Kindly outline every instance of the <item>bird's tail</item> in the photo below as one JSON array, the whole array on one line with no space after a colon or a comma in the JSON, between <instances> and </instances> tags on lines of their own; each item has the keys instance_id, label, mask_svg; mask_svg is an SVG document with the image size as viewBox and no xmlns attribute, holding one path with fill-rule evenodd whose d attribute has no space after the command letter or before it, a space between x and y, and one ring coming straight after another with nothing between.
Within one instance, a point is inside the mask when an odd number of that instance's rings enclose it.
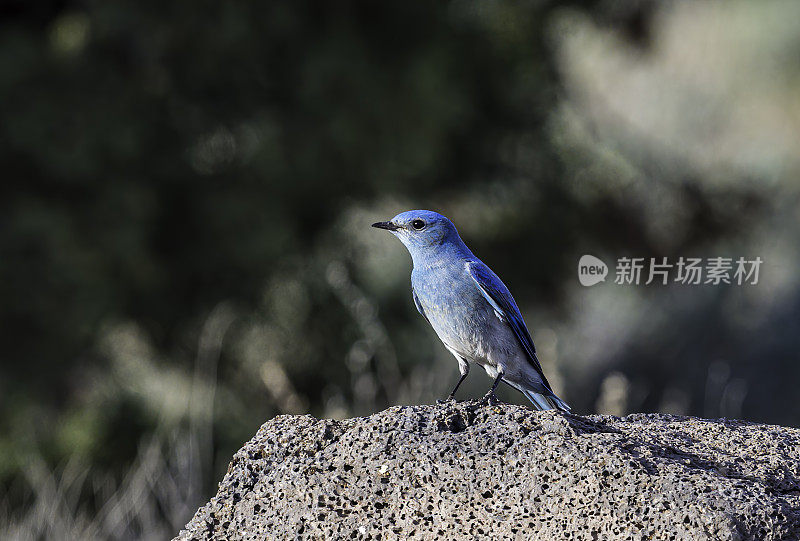
<instances>
[{"instance_id":1,"label":"bird's tail","mask_svg":"<svg viewBox=\"0 0 800 541\"><path fill-rule=\"evenodd\" d=\"M554 394L545 395L528 390L522 390L523 394L530 400L537 410L546 410L555 409L566 412L570 412L571 410L570 406Z\"/></svg>"}]
</instances>

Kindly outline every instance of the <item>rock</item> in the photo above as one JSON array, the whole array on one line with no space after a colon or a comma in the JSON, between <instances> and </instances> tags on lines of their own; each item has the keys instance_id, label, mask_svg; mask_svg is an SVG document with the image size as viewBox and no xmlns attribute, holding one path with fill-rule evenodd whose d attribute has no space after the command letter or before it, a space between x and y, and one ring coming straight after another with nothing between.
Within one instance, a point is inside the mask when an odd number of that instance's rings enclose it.
<instances>
[{"instance_id":1,"label":"rock","mask_svg":"<svg viewBox=\"0 0 800 541\"><path fill-rule=\"evenodd\" d=\"M554 411L538 412L512 405L483 407L474 402L395 407L368 417L340 421L318 420L310 416L280 416L264 424L252 440L236 453L215 497L198 512L176 539L449 539L696 539L753 540L800 539L800 430L724 419L711 420L656 414L637 414L624 417L570 415Z\"/></svg>"}]
</instances>

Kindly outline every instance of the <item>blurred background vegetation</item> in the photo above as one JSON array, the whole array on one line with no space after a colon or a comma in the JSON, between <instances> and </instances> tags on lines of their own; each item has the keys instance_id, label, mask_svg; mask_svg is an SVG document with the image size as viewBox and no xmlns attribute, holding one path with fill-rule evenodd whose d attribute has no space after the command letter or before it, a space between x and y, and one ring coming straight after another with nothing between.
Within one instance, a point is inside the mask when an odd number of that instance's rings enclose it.
<instances>
[{"instance_id":1,"label":"blurred background vegetation","mask_svg":"<svg viewBox=\"0 0 800 541\"><path fill-rule=\"evenodd\" d=\"M798 2L553 2L543 1L261 2L8 0L0 6L0 352L0 538L164 538L173 535L214 491L231 455L265 421L282 412L341 418L444 397L457 378L456 364L412 306L409 282L410 260L400 243L368 225L410 208L436 209L453 219L469 246L505 280L523 310L551 382L578 413L655 411L800 426L800 272L800 25ZM763 257L760 280L756 286L579 286L577 259L586 252L612 263L619 257ZM480 397L490 380L474 371L459 397ZM521 395L505 391L503 399L524 404Z\"/></svg>"}]
</instances>

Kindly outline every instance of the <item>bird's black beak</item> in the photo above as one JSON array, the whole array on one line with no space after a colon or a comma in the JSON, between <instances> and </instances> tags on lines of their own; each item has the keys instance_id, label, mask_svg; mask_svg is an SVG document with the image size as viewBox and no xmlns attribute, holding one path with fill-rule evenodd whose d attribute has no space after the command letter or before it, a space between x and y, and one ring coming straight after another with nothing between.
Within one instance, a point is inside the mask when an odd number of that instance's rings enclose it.
<instances>
[{"instance_id":1,"label":"bird's black beak","mask_svg":"<svg viewBox=\"0 0 800 541\"><path fill-rule=\"evenodd\" d=\"M372 224L372 227L383 229L391 231L395 231L399 227L390 221L386 221L384 222L377 222Z\"/></svg>"}]
</instances>

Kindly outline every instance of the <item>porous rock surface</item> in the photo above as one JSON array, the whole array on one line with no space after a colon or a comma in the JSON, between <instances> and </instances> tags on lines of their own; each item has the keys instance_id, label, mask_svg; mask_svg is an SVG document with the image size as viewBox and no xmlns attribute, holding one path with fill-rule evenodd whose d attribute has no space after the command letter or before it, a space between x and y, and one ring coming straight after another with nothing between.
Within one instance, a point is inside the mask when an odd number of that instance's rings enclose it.
<instances>
[{"instance_id":1,"label":"porous rock surface","mask_svg":"<svg viewBox=\"0 0 800 541\"><path fill-rule=\"evenodd\" d=\"M253 439L235 454L216 496L198 512L176 539L544 539L704 539L745 540L800 539L800 430L728 420L711 420L655 414L637 414L624 417L570 415L554 411L538 412L514 405L481 406L474 401L437 405L394 407L368 417L340 421L318 420L310 416L279 416L263 425Z\"/></svg>"}]
</instances>

